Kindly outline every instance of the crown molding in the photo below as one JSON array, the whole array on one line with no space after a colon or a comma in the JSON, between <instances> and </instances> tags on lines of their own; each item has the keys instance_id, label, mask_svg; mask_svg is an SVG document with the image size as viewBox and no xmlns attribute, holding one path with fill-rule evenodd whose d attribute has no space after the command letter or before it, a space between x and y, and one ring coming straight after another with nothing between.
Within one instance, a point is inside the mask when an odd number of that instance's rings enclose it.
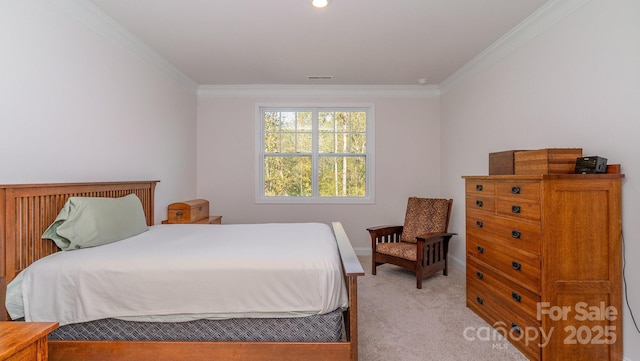
<instances>
[{"instance_id":1,"label":"crown molding","mask_svg":"<svg viewBox=\"0 0 640 361\"><path fill-rule=\"evenodd\" d=\"M177 81L188 90L196 94L199 85L160 55L136 37L92 3L87 0L51 0L51 1L77 20L97 33L112 41L124 49L137 56L152 67Z\"/></svg>"},{"instance_id":2,"label":"crown molding","mask_svg":"<svg viewBox=\"0 0 640 361\"><path fill-rule=\"evenodd\" d=\"M350 85L201 85L198 89L198 97L204 98L217 97L257 97L261 98L278 97L304 98L313 97L342 97L365 98L375 98L379 97L386 98L436 98L440 96L440 91L438 87L433 85L410 85L406 86L396 85L364 85L360 86Z\"/></svg>"},{"instance_id":3,"label":"crown molding","mask_svg":"<svg viewBox=\"0 0 640 361\"><path fill-rule=\"evenodd\" d=\"M541 33L547 30L557 23L585 5L592 0L550 0L528 17L480 53L450 76L440 84L441 93L445 93L452 89L465 80L475 75L489 66L503 59L514 50L518 48Z\"/></svg>"}]
</instances>

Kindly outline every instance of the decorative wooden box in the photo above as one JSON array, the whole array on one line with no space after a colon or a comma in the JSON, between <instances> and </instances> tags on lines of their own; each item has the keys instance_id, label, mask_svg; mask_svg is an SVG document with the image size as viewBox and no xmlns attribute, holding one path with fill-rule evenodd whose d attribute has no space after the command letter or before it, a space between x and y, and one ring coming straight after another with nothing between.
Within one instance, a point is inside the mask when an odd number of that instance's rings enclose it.
<instances>
[{"instance_id":1,"label":"decorative wooden box","mask_svg":"<svg viewBox=\"0 0 640 361\"><path fill-rule=\"evenodd\" d=\"M195 223L204 219L209 219L209 201L202 199L195 199L188 201L173 203L168 206L168 218L167 223Z\"/></svg>"},{"instance_id":2,"label":"decorative wooden box","mask_svg":"<svg viewBox=\"0 0 640 361\"><path fill-rule=\"evenodd\" d=\"M514 154L515 164L515 175L537 175L560 174L571 174L575 172L576 159L582 156L582 148L545 148L547 149L519 151Z\"/></svg>"},{"instance_id":3,"label":"decorative wooden box","mask_svg":"<svg viewBox=\"0 0 640 361\"><path fill-rule=\"evenodd\" d=\"M489 153L489 175L515 175L515 153L521 150L509 150L499 152Z\"/></svg>"}]
</instances>

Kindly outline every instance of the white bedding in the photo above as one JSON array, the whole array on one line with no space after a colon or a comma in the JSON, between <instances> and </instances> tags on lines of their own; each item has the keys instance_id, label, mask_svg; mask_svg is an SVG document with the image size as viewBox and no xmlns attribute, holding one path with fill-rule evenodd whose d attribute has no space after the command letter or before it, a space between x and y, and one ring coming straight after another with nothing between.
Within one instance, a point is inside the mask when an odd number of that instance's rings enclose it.
<instances>
[{"instance_id":1,"label":"white bedding","mask_svg":"<svg viewBox=\"0 0 640 361\"><path fill-rule=\"evenodd\" d=\"M328 225L317 223L272 224L220 225L181 224L153 226L146 232L121 241L97 247L56 253L37 261L23 271L21 287L24 304L25 321L55 321L62 325L107 318L166 321L198 318L259 317L287 317L326 313L349 306L335 238Z\"/></svg>"}]
</instances>

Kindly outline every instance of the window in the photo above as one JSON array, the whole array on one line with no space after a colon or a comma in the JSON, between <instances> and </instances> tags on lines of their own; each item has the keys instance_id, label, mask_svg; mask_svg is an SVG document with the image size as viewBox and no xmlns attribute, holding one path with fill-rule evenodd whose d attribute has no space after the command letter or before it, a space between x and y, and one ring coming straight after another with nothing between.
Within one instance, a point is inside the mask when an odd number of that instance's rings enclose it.
<instances>
[{"instance_id":1,"label":"window","mask_svg":"<svg viewBox=\"0 0 640 361\"><path fill-rule=\"evenodd\" d=\"M362 107L317 107L291 108L259 107L258 158L257 202L264 203L372 203L373 177L373 125L372 106Z\"/></svg>"}]
</instances>

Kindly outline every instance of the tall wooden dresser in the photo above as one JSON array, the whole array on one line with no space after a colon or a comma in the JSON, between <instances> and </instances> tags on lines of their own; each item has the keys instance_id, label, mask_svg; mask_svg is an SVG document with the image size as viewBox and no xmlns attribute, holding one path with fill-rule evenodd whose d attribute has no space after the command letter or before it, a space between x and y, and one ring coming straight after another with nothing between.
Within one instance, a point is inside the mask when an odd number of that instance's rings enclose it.
<instances>
[{"instance_id":1,"label":"tall wooden dresser","mask_svg":"<svg viewBox=\"0 0 640 361\"><path fill-rule=\"evenodd\" d=\"M467 306L504 335L531 360L622 360L622 238L621 215L621 174L597 174L593 175L567 174L563 175L533 175L465 176L466 196L466 214Z\"/></svg>"}]
</instances>

